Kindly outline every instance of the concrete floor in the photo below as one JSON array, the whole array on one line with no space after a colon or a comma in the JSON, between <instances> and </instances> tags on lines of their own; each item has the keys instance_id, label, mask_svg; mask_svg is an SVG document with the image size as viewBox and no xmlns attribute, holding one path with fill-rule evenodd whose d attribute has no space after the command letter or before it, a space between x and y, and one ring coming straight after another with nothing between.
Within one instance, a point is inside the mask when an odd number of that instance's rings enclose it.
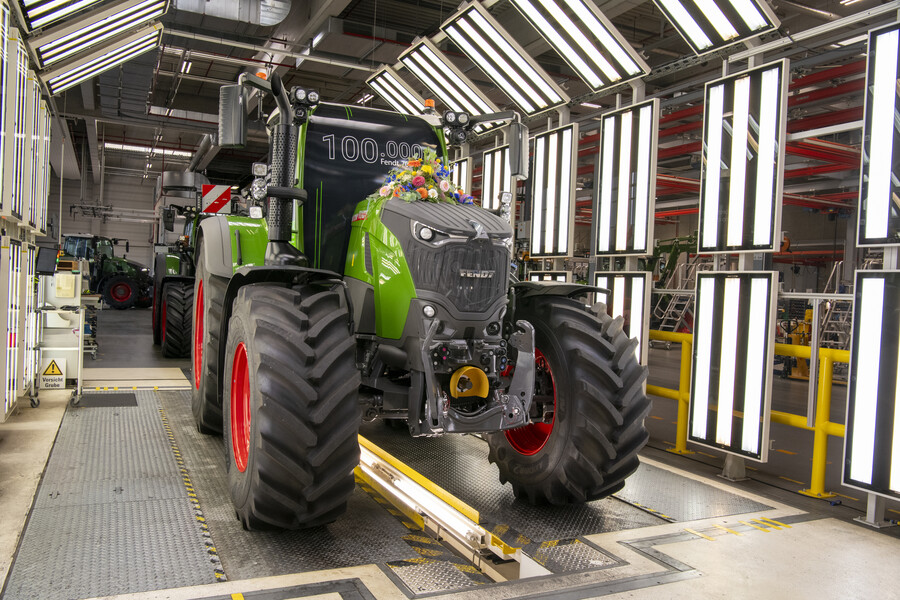
<instances>
[{"instance_id":1,"label":"concrete floor","mask_svg":"<svg viewBox=\"0 0 900 600\"><path fill-rule=\"evenodd\" d=\"M715 477L722 465L722 456L710 450L684 458L664 451L674 439L675 402L656 398L648 424L652 435L651 446L642 454L647 462L764 503L774 508L764 513L677 523L591 536L589 541L622 559L621 566L582 575L582 586L542 593L544 582L537 580L524 593L539 597L580 598L748 598L863 598L900 599L895 575L900 569L900 527L874 530L852 521L862 510L850 497L862 502L865 495L839 486L841 439L832 439L826 488L844 494L842 506L794 493L808 481L812 434L801 430L772 428L776 451L767 465L756 465L749 481L734 484ZM0 571L5 579L68 400L67 391L42 392L39 409L24 403L7 423L0 425L0 502L3 506L0 533ZM179 590L163 590L126 596L134 600L224 597L270 592L258 598L322 597L337 598L347 595L336 587L321 587L325 581L339 587L349 580L375 598L406 598L378 564L230 582ZM187 368L189 360L163 359L151 342L149 310L106 311L100 315L98 359L86 362L86 368L104 369L95 372L97 384L122 382ZM652 350L651 355L651 383L675 387L678 351ZM805 383L776 381L774 408L800 414L805 407ZM524 588L504 585L447 596L485 599L520 596ZM760 530L739 524L761 516L793 524L789 527ZM843 422L843 395L835 388L833 419ZM888 503L889 516L900 516L897 503Z\"/></svg>"}]
</instances>

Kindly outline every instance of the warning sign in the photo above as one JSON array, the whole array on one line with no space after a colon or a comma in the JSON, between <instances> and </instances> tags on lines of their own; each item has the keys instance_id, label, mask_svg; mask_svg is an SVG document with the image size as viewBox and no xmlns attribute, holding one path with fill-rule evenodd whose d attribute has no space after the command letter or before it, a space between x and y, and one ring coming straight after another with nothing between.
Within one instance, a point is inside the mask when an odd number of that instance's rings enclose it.
<instances>
[{"instance_id":1,"label":"warning sign","mask_svg":"<svg viewBox=\"0 0 900 600\"><path fill-rule=\"evenodd\" d=\"M48 358L44 360L40 373L40 389L61 389L65 388L65 382L66 360L58 358Z\"/></svg>"},{"instance_id":2,"label":"warning sign","mask_svg":"<svg viewBox=\"0 0 900 600\"><path fill-rule=\"evenodd\" d=\"M224 185L216 185L202 184L202 193L201 212L208 213L230 213L231 195L231 190L230 186Z\"/></svg>"}]
</instances>

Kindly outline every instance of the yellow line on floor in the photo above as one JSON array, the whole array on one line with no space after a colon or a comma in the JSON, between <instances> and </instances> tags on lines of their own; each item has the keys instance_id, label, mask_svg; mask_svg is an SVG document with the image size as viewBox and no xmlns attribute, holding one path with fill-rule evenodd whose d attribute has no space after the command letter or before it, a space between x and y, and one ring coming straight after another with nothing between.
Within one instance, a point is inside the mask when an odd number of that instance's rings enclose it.
<instances>
[{"instance_id":1,"label":"yellow line on floor","mask_svg":"<svg viewBox=\"0 0 900 600\"><path fill-rule=\"evenodd\" d=\"M716 524L714 524L714 527L721 529L729 533L738 536L744 535L741 533L729 528L722 525Z\"/></svg>"},{"instance_id":2,"label":"yellow line on floor","mask_svg":"<svg viewBox=\"0 0 900 600\"><path fill-rule=\"evenodd\" d=\"M651 420L652 419L659 420L663 420L663 417L653 416L655 415L650 415Z\"/></svg>"},{"instance_id":3,"label":"yellow line on floor","mask_svg":"<svg viewBox=\"0 0 900 600\"><path fill-rule=\"evenodd\" d=\"M663 439L663 443L670 446L675 446L675 444L671 442L664 440Z\"/></svg>"},{"instance_id":4,"label":"yellow line on floor","mask_svg":"<svg viewBox=\"0 0 900 600\"><path fill-rule=\"evenodd\" d=\"M900 511L899 511L892 509L888 509L889 512L894 512L892 513L900 514Z\"/></svg>"},{"instance_id":5,"label":"yellow line on floor","mask_svg":"<svg viewBox=\"0 0 900 600\"><path fill-rule=\"evenodd\" d=\"M688 528L684 528L684 530L690 533L710 541L715 541L715 538L709 536L699 532L693 529Z\"/></svg>"},{"instance_id":6,"label":"yellow line on floor","mask_svg":"<svg viewBox=\"0 0 900 600\"><path fill-rule=\"evenodd\" d=\"M701 451L698 450L697 453L703 455L707 457L714 458L718 458L717 456Z\"/></svg>"},{"instance_id":7,"label":"yellow line on floor","mask_svg":"<svg viewBox=\"0 0 900 600\"><path fill-rule=\"evenodd\" d=\"M232 593L231 596L232 600L244 600L244 597L242 593Z\"/></svg>"},{"instance_id":8,"label":"yellow line on floor","mask_svg":"<svg viewBox=\"0 0 900 600\"><path fill-rule=\"evenodd\" d=\"M779 478L787 481L793 483L800 485L806 485L806 483L801 481L799 481L782 476L779 476Z\"/></svg>"},{"instance_id":9,"label":"yellow line on floor","mask_svg":"<svg viewBox=\"0 0 900 600\"><path fill-rule=\"evenodd\" d=\"M776 524L768 521L767 519L754 519L753 521L760 524L764 526L773 527L776 529L782 529L782 526Z\"/></svg>"},{"instance_id":10,"label":"yellow line on floor","mask_svg":"<svg viewBox=\"0 0 900 600\"><path fill-rule=\"evenodd\" d=\"M832 492L834 495L851 500L855 501L859 501L859 499L842 494L836 492Z\"/></svg>"},{"instance_id":11,"label":"yellow line on floor","mask_svg":"<svg viewBox=\"0 0 900 600\"><path fill-rule=\"evenodd\" d=\"M766 532L770 532L770 530L753 524L749 522L743 521L739 521L740 523L759 530L762 531Z\"/></svg>"},{"instance_id":12,"label":"yellow line on floor","mask_svg":"<svg viewBox=\"0 0 900 600\"><path fill-rule=\"evenodd\" d=\"M795 455L798 453L796 452L795 452L783 449L775 449L776 452L778 452L789 455Z\"/></svg>"},{"instance_id":13,"label":"yellow line on floor","mask_svg":"<svg viewBox=\"0 0 900 600\"><path fill-rule=\"evenodd\" d=\"M754 467L748 466L744 467L749 470L756 471L758 471L758 469Z\"/></svg>"},{"instance_id":14,"label":"yellow line on floor","mask_svg":"<svg viewBox=\"0 0 900 600\"><path fill-rule=\"evenodd\" d=\"M787 528L791 528L793 527L787 524L770 518L765 517L761 517L760 520L779 526Z\"/></svg>"}]
</instances>

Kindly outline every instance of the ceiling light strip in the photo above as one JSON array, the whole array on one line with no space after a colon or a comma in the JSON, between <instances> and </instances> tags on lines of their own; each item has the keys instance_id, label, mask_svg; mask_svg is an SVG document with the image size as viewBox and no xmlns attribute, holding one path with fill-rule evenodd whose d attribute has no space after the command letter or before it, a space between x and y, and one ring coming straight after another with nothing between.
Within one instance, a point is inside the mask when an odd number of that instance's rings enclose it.
<instances>
[{"instance_id":1,"label":"ceiling light strip","mask_svg":"<svg viewBox=\"0 0 900 600\"><path fill-rule=\"evenodd\" d=\"M368 80L368 84L393 107L400 113L419 115L423 114L424 108L424 99L407 87L391 67L384 67Z\"/></svg>"},{"instance_id":2,"label":"ceiling light strip","mask_svg":"<svg viewBox=\"0 0 900 600\"><path fill-rule=\"evenodd\" d=\"M477 4L470 4L441 27L444 32L489 78L527 114L534 114L565 103L568 99L559 87L548 78L521 46L512 41L485 9Z\"/></svg>"},{"instance_id":3,"label":"ceiling light strip","mask_svg":"<svg viewBox=\"0 0 900 600\"><path fill-rule=\"evenodd\" d=\"M69 0L29 0L21 2L27 26L32 30L46 27L64 18L69 17L99 2L101 0L79 0L75 1Z\"/></svg>"},{"instance_id":4,"label":"ceiling light strip","mask_svg":"<svg viewBox=\"0 0 900 600\"><path fill-rule=\"evenodd\" d=\"M165 14L168 6L168 0L142 0L85 26L75 29L68 27L61 33L57 35L50 33L48 37L42 36L31 42L43 66L49 66L73 55L91 48L105 41L148 22Z\"/></svg>"},{"instance_id":5,"label":"ceiling light strip","mask_svg":"<svg viewBox=\"0 0 900 600\"><path fill-rule=\"evenodd\" d=\"M513 0L513 3L535 28L584 81L595 91L611 84L649 72L649 67L633 50L615 28L593 5L580 0Z\"/></svg>"},{"instance_id":6,"label":"ceiling light strip","mask_svg":"<svg viewBox=\"0 0 900 600\"><path fill-rule=\"evenodd\" d=\"M779 27L780 23L772 11L760 0L654 0L655 4L697 54L702 54L756 36Z\"/></svg>"}]
</instances>

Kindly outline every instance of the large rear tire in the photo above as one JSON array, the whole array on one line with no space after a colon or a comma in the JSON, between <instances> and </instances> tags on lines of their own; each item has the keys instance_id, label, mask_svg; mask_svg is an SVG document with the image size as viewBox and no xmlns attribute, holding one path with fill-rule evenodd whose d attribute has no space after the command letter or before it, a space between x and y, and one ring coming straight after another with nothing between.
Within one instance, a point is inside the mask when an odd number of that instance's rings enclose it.
<instances>
[{"instance_id":1,"label":"large rear tire","mask_svg":"<svg viewBox=\"0 0 900 600\"><path fill-rule=\"evenodd\" d=\"M635 355L636 341L625 336L622 317L610 318L603 310L588 312L581 303L568 298L544 296L525 300L520 305L515 318L529 321L535 328L536 386L532 417L537 423L509 431L488 434L489 460L498 465L501 482L511 484L516 497L534 504L548 503L557 505L585 502L605 497L621 489L626 478L637 469L639 462L637 454L650 437L643 423L651 407L642 386L648 370L640 365Z\"/></svg>"},{"instance_id":2,"label":"large rear tire","mask_svg":"<svg viewBox=\"0 0 900 600\"><path fill-rule=\"evenodd\" d=\"M154 262L154 285L152 291L152 321L153 341L154 345L161 345L161 318L162 290L163 286L162 282L162 278L166 268L166 256L163 254L158 254Z\"/></svg>"},{"instance_id":3,"label":"large rear tire","mask_svg":"<svg viewBox=\"0 0 900 600\"><path fill-rule=\"evenodd\" d=\"M182 358L189 357L191 353L193 300L194 291L192 283L176 281L165 284L162 292L161 321L161 347L162 355L167 358Z\"/></svg>"},{"instance_id":4,"label":"large rear tire","mask_svg":"<svg viewBox=\"0 0 900 600\"><path fill-rule=\"evenodd\" d=\"M193 323L191 340L191 362L193 374L192 399L192 410L198 430L204 434L222 434L222 409L218 394L218 366L220 325L222 317L224 298L227 286L227 279L209 273L205 261L202 248L198 252L196 275L193 294Z\"/></svg>"},{"instance_id":5,"label":"large rear tire","mask_svg":"<svg viewBox=\"0 0 900 600\"><path fill-rule=\"evenodd\" d=\"M138 297L138 287L133 279L125 275L117 275L112 277L104 284L103 291L103 298L110 307L115 309L122 310L130 308L134 305Z\"/></svg>"},{"instance_id":6,"label":"large rear tire","mask_svg":"<svg viewBox=\"0 0 900 600\"><path fill-rule=\"evenodd\" d=\"M347 501L354 488L353 470L359 462L358 429L361 416L358 398L360 376L355 364L356 344L348 323L348 310L339 292L315 286L304 286L297 290L265 285L249 285L238 292L229 326L225 365L229 371L224 381L225 446L229 486L235 510L245 529L303 528L332 522L346 510Z\"/></svg>"}]
</instances>

